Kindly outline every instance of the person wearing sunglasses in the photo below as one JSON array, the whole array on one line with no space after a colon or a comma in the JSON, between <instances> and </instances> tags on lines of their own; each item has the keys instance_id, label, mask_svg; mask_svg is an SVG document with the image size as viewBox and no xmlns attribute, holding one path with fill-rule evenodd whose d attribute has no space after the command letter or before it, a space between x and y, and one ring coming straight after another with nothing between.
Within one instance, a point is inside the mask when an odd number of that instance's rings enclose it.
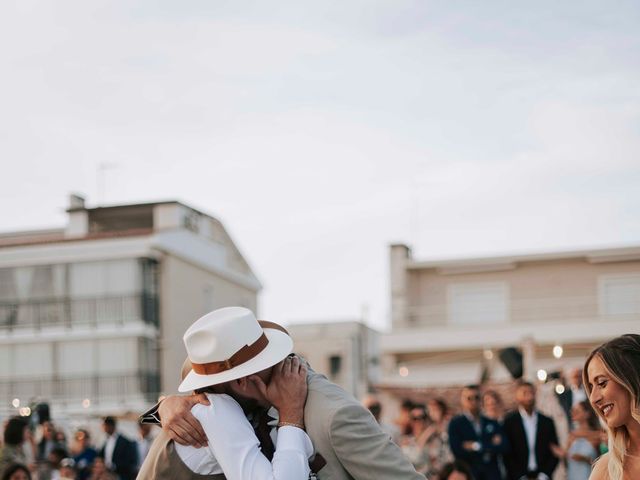
<instances>
[{"instance_id":1,"label":"person wearing sunglasses","mask_svg":"<svg viewBox=\"0 0 640 480\"><path fill-rule=\"evenodd\" d=\"M470 467L476 480L501 480L501 474L499 464L499 456L508 449L506 439L499 423L482 415L480 390L477 385L468 385L461 391L461 405L462 413L454 417L450 422L448 431L451 450L456 460L465 461Z\"/></svg>"}]
</instances>

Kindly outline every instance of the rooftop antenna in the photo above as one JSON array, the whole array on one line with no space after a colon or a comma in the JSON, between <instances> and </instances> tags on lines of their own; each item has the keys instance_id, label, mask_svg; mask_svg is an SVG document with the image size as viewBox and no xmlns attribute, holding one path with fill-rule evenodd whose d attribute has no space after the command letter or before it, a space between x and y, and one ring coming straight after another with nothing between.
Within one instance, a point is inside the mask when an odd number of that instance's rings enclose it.
<instances>
[{"instance_id":1,"label":"rooftop antenna","mask_svg":"<svg viewBox=\"0 0 640 480\"><path fill-rule=\"evenodd\" d=\"M111 170L117 168L119 164L108 162L102 162L98 164L97 173L97 202L99 205L104 203L105 199L106 187L106 174L107 170Z\"/></svg>"}]
</instances>

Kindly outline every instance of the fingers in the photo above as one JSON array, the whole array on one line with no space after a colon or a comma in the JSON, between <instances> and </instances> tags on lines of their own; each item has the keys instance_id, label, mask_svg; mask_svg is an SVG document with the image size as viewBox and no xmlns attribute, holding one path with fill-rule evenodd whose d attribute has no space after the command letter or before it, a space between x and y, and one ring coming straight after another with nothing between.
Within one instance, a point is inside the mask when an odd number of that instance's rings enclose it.
<instances>
[{"instance_id":1,"label":"fingers","mask_svg":"<svg viewBox=\"0 0 640 480\"><path fill-rule=\"evenodd\" d=\"M201 393L193 396L194 400L193 404L194 406L197 402L198 403L205 405L210 405L210 402L208 398L205 393Z\"/></svg>"},{"instance_id":2,"label":"fingers","mask_svg":"<svg viewBox=\"0 0 640 480\"><path fill-rule=\"evenodd\" d=\"M176 442L182 445L187 446L193 446L199 448L204 445L194 436L192 431L188 428L184 428L181 424L176 423L169 426L168 431L170 437Z\"/></svg>"},{"instance_id":3,"label":"fingers","mask_svg":"<svg viewBox=\"0 0 640 480\"><path fill-rule=\"evenodd\" d=\"M268 393L266 384L263 381L259 376L255 375L251 375L248 379L254 383L258 389L261 394L266 398L268 398Z\"/></svg>"}]
</instances>

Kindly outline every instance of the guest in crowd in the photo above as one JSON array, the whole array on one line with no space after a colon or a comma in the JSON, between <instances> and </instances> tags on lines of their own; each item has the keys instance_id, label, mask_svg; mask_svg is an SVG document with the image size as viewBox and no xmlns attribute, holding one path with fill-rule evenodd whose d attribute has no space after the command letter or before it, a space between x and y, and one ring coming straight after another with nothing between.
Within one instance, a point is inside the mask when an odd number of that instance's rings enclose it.
<instances>
[{"instance_id":1,"label":"guest in crowd","mask_svg":"<svg viewBox=\"0 0 640 480\"><path fill-rule=\"evenodd\" d=\"M590 402L598 415L606 424L609 438L609 452L601 457L596 463L590 479L595 480L605 480L640 479L640 334L627 334L616 338L598 347L588 357L583 368L583 379Z\"/></svg>"},{"instance_id":2,"label":"guest in crowd","mask_svg":"<svg viewBox=\"0 0 640 480\"><path fill-rule=\"evenodd\" d=\"M404 399L401 404L400 412L394 423L395 423L399 430L401 435L410 435L412 430L411 425L411 412L415 404L409 399Z\"/></svg>"},{"instance_id":3,"label":"guest in crowd","mask_svg":"<svg viewBox=\"0 0 640 480\"><path fill-rule=\"evenodd\" d=\"M108 470L105 464L104 458L100 456L95 458L92 468L92 472L89 480L119 480L116 476Z\"/></svg>"},{"instance_id":4,"label":"guest in crowd","mask_svg":"<svg viewBox=\"0 0 640 480\"><path fill-rule=\"evenodd\" d=\"M29 470L25 464L14 463L7 466L2 473L1 480L31 480L31 474Z\"/></svg>"},{"instance_id":5,"label":"guest in crowd","mask_svg":"<svg viewBox=\"0 0 640 480\"><path fill-rule=\"evenodd\" d=\"M585 400L575 405L572 409L572 421L575 427L569 436L566 448L551 446L557 457L564 459L567 463L567 480L588 480L591 473L591 464L596 459L599 454L600 435L601 429L596 415L589 402Z\"/></svg>"},{"instance_id":6,"label":"guest in crowd","mask_svg":"<svg viewBox=\"0 0 640 480\"><path fill-rule=\"evenodd\" d=\"M449 447L448 427L449 423L449 409L447 403L441 398L433 398L427 404L427 409L431 424L427 427L425 435L426 439L425 446L429 460L429 467L428 474L432 475L436 475L445 465L453 460L453 456Z\"/></svg>"},{"instance_id":7,"label":"guest in crowd","mask_svg":"<svg viewBox=\"0 0 640 480\"><path fill-rule=\"evenodd\" d=\"M400 447L406 457L410 460L414 467L419 473L426 474L429 469L429 460L428 453L426 449L427 431L427 422L428 416L424 406L415 405L410 414L410 419L411 433L402 436L400 440Z\"/></svg>"},{"instance_id":8,"label":"guest in crowd","mask_svg":"<svg viewBox=\"0 0 640 480\"><path fill-rule=\"evenodd\" d=\"M470 468L465 462L458 460L445 464L441 470L437 475L437 480L475 480L472 473Z\"/></svg>"},{"instance_id":9,"label":"guest in crowd","mask_svg":"<svg viewBox=\"0 0 640 480\"><path fill-rule=\"evenodd\" d=\"M77 474L75 467L75 461L71 458L65 458L60 462L59 475L59 480L74 480L78 479Z\"/></svg>"},{"instance_id":10,"label":"guest in crowd","mask_svg":"<svg viewBox=\"0 0 640 480\"><path fill-rule=\"evenodd\" d=\"M72 446L73 458L75 462L75 467L78 473L78 480L86 480L90 477L92 465L97 455L97 451L91 446L91 439L88 431L84 429L78 429L74 436L74 445Z\"/></svg>"},{"instance_id":11,"label":"guest in crowd","mask_svg":"<svg viewBox=\"0 0 640 480\"><path fill-rule=\"evenodd\" d=\"M480 391L477 385L469 385L462 390L461 399L462 413L454 417L449 424L448 432L451 450L456 459L466 462L470 467L476 480L500 480L501 476L498 458L507 448L507 443L499 423L482 415L480 409Z\"/></svg>"},{"instance_id":12,"label":"guest in crowd","mask_svg":"<svg viewBox=\"0 0 640 480\"><path fill-rule=\"evenodd\" d=\"M494 390L486 390L482 396L482 405L483 413L486 417L497 421L502 422L504 414L504 405L501 396Z\"/></svg>"},{"instance_id":13,"label":"guest in crowd","mask_svg":"<svg viewBox=\"0 0 640 480\"><path fill-rule=\"evenodd\" d=\"M558 459L552 450L552 445L558 446L558 439L554 423L552 419L542 414L535 409L535 401L536 391L534 385L528 382L523 381L518 384L515 397L519 409L505 416L504 425L504 432L507 438L510 448L503 458L509 480L519 480L524 477L537 478L551 478L558 463Z\"/></svg>"},{"instance_id":14,"label":"guest in crowd","mask_svg":"<svg viewBox=\"0 0 640 480\"><path fill-rule=\"evenodd\" d=\"M138 436L136 442L138 461L137 470L139 470L147 455L149 451L151 445L153 441L151 434L152 425L148 424L138 423Z\"/></svg>"},{"instance_id":15,"label":"guest in crowd","mask_svg":"<svg viewBox=\"0 0 640 480\"><path fill-rule=\"evenodd\" d=\"M135 443L120 434L116 430L116 418L109 416L104 418L103 423L103 430L107 437L104 445L99 454L103 459L108 470L113 472L123 480L131 480L135 478L138 463L137 454L137 447Z\"/></svg>"},{"instance_id":16,"label":"guest in crowd","mask_svg":"<svg viewBox=\"0 0 640 480\"><path fill-rule=\"evenodd\" d=\"M574 425L572 421L572 408L581 402L587 400L587 396L583 385L581 368L573 368L569 370L567 377L568 377L566 387L563 392L557 395L559 403L565 412L570 430L574 429Z\"/></svg>"},{"instance_id":17,"label":"guest in crowd","mask_svg":"<svg viewBox=\"0 0 640 480\"><path fill-rule=\"evenodd\" d=\"M27 437L27 433L28 425L25 419L21 417L11 417L7 423L4 432L4 444L0 453L0 473L12 463L26 464L26 458L22 447Z\"/></svg>"},{"instance_id":18,"label":"guest in crowd","mask_svg":"<svg viewBox=\"0 0 640 480\"><path fill-rule=\"evenodd\" d=\"M400 432L396 426L382 421L381 417L382 415L382 405L376 396L372 395L368 395L363 399L362 403L371 413L379 424L381 429L390 436L394 443L399 444Z\"/></svg>"},{"instance_id":19,"label":"guest in crowd","mask_svg":"<svg viewBox=\"0 0 640 480\"><path fill-rule=\"evenodd\" d=\"M42 436L41 440L38 444L38 448L37 457L38 462L46 462L51 451L57 446L56 435L55 427L53 423L49 421L44 421L41 426Z\"/></svg>"}]
</instances>

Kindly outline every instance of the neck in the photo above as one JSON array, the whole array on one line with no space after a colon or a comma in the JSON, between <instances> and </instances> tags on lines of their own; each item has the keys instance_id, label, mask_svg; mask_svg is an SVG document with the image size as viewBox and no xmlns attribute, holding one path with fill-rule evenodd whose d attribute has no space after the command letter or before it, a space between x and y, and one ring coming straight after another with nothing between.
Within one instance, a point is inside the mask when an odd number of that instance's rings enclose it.
<instances>
[{"instance_id":1,"label":"neck","mask_svg":"<svg viewBox=\"0 0 640 480\"><path fill-rule=\"evenodd\" d=\"M529 407L521 406L521 407L530 417L533 413L534 409L533 407Z\"/></svg>"},{"instance_id":2,"label":"neck","mask_svg":"<svg viewBox=\"0 0 640 480\"><path fill-rule=\"evenodd\" d=\"M479 412L473 412L468 410L467 413L470 416L477 420L479 418L480 414Z\"/></svg>"},{"instance_id":3,"label":"neck","mask_svg":"<svg viewBox=\"0 0 640 480\"><path fill-rule=\"evenodd\" d=\"M636 419L631 419L629 423L626 426L627 431L629 436L628 453L635 455L640 455L640 423L635 420Z\"/></svg>"}]
</instances>

